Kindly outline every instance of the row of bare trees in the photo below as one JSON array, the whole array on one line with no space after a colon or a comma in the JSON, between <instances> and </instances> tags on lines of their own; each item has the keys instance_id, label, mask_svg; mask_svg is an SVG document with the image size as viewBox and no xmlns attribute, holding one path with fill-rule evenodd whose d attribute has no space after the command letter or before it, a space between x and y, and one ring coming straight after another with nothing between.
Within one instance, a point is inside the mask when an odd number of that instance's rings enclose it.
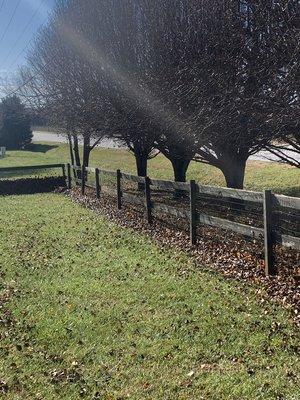
<instances>
[{"instance_id":1,"label":"row of bare trees","mask_svg":"<svg viewBox=\"0 0 300 400\"><path fill-rule=\"evenodd\" d=\"M299 150L299 17L300 9L299 0L72 0L59 0L48 24L39 34L28 57L29 66L21 71L22 93L33 106L45 112L53 124L68 133L75 162L88 165L91 150L105 137L117 138L125 143L135 156L138 174L144 176L147 172L147 161L159 152L169 159L173 167L175 180L184 182L189 164L194 160L212 165L223 171L228 187L243 188L246 161L253 154L264 148L279 152L283 140ZM84 141L83 160L79 158L78 137Z\"/></svg>"}]
</instances>

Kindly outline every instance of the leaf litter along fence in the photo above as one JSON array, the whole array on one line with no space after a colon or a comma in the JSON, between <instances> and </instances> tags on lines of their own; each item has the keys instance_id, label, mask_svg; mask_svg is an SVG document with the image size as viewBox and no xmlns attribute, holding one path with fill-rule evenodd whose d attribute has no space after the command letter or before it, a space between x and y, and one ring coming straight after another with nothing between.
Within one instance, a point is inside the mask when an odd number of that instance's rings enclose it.
<instances>
[{"instance_id":1,"label":"leaf litter along fence","mask_svg":"<svg viewBox=\"0 0 300 400\"><path fill-rule=\"evenodd\" d=\"M30 166L4 167L0 168L0 195L23 194L46 192L50 192L59 187L66 186L66 164L61 164L40 165Z\"/></svg>"},{"instance_id":2,"label":"leaf litter along fence","mask_svg":"<svg viewBox=\"0 0 300 400\"><path fill-rule=\"evenodd\" d=\"M67 186L71 189L72 181L71 170L73 169L76 184L80 184L83 195L87 186L96 189L96 195L99 199L102 192L117 198L117 205L120 210L125 203L135 204L142 207L146 212L148 223L152 223L154 217L166 216L173 217L189 225L191 243L195 245L197 238L197 229L200 225L224 229L254 239L264 239L266 275L272 275L277 273L276 264L274 258L274 246L278 244L300 251L300 198L296 198L273 194L272 191L256 192L200 185L193 181L185 183L153 179L124 173L119 170L115 171L96 168L86 168L62 164L43 165L0 168L0 194L48 192L62 186Z\"/></svg>"},{"instance_id":3,"label":"leaf litter along fence","mask_svg":"<svg viewBox=\"0 0 300 400\"><path fill-rule=\"evenodd\" d=\"M67 164L67 176L68 188L72 187L72 169L76 184L81 186L81 191L84 195L86 186L95 189L97 198L103 193L116 197L118 210L125 204L128 203L140 206L145 210L149 224L153 223L153 217L164 215L168 217L174 217L189 225L190 238L192 245L196 244L197 238L197 228L202 225L222 229L253 239L264 240L265 275L274 275L278 273L275 260L275 245L279 245L300 251L300 198L289 197L275 194L268 190L257 192L242 190L201 185L192 180L188 183L177 182L153 179L149 177L141 177L126 173L96 168L72 166Z\"/></svg>"}]
</instances>

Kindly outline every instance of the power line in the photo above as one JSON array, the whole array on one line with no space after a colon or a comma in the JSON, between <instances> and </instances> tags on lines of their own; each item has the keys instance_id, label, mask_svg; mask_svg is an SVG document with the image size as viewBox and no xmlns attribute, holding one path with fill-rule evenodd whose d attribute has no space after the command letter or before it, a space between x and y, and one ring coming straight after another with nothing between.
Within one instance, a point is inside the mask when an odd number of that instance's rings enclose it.
<instances>
[{"instance_id":1,"label":"power line","mask_svg":"<svg viewBox=\"0 0 300 400\"><path fill-rule=\"evenodd\" d=\"M24 87L29 83L40 75L40 73L36 73L33 75L24 82L19 86L11 92L6 95L8 96L12 96L18 92L18 91ZM49 62L44 65L47 66L53 61L50 60Z\"/></svg>"},{"instance_id":2,"label":"power line","mask_svg":"<svg viewBox=\"0 0 300 400\"><path fill-rule=\"evenodd\" d=\"M34 35L35 37L35 32L32 37L29 40L24 47L17 55L13 60L8 67L8 69L11 69L14 64L16 63L19 58L28 47L31 43L33 40ZM47 16L43 22L42 22L41 26L46 22L48 17Z\"/></svg>"},{"instance_id":3,"label":"power line","mask_svg":"<svg viewBox=\"0 0 300 400\"><path fill-rule=\"evenodd\" d=\"M23 83L11 92L6 95L7 96L12 96L18 92L18 91L24 87L34 79L40 75L40 73L37 73L33 75L29 78ZM49 65L51 63L51 59L49 62L45 64L45 66Z\"/></svg>"},{"instance_id":4,"label":"power line","mask_svg":"<svg viewBox=\"0 0 300 400\"><path fill-rule=\"evenodd\" d=\"M2 0L2 2L0 7L0 11L1 13L5 0Z\"/></svg>"},{"instance_id":5,"label":"power line","mask_svg":"<svg viewBox=\"0 0 300 400\"><path fill-rule=\"evenodd\" d=\"M19 58L28 47L32 41L32 38L30 38L30 39L26 44L24 48L20 51L10 64L8 68L9 69L11 69L14 64L16 63Z\"/></svg>"},{"instance_id":6,"label":"power line","mask_svg":"<svg viewBox=\"0 0 300 400\"><path fill-rule=\"evenodd\" d=\"M17 2L13 12L9 21L0 39L0 44L1 44L11 24L18 8L20 4L21 0L17 0L19 1Z\"/></svg>"},{"instance_id":7,"label":"power line","mask_svg":"<svg viewBox=\"0 0 300 400\"><path fill-rule=\"evenodd\" d=\"M36 74L32 76L17 88L11 92L6 95L7 97L12 96L18 92L18 91L24 87L29 83L40 74Z\"/></svg>"},{"instance_id":8,"label":"power line","mask_svg":"<svg viewBox=\"0 0 300 400\"><path fill-rule=\"evenodd\" d=\"M13 52L16 46L28 28L31 24L31 23L41 8L41 7L45 1L46 0L42 0L39 5L37 9L34 12L23 29L14 43L11 48L8 54L5 59L4 63L2 64L5 64L10 56ZM23 50L21 53L22 54Z\"/></svg>"}]
</instances>

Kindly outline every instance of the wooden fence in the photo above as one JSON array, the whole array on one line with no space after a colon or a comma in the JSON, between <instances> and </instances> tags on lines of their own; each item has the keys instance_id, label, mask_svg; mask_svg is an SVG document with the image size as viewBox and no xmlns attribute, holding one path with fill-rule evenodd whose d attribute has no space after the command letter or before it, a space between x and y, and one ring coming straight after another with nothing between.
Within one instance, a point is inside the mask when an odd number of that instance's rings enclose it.
<instances>
[{"instance_id":1,"label":"wooden fence","mask_svg":"<svg viewBox=\"0 0 300 400\"><path fill-rule=\"evenodd\" d=\"M62 186L66 186L66 179L67 177L65 164L59 163L61 164L52 164L28 166L4 167L0 167L0 195L23 194L47 192L53 191L55 189Z\"/></svg>"},{"instance_id":2,"label":"wooden fence","mask_svg":"<svg viewBox=\"0 0 300 400\"><path fill-rule=\"evenodd\" d=\"M61 163L57 164L48 164L42 165L24 166L4 167L0 167L0 178L3 173L8 173L21 172L25 171L28 172L42 170L57 169L62 169L62 173L65 178L66 178L66 165Z\"/></svg>"},{"instance_id":3,"label":"wooden fence","mask_svg":"<svg viewBox=\"0 0 300 400\"><path fill-rule=\"evenodd\" d=\"M6 148L4 147L0 147L0 159L5 157L6 152Z\"/></svg>"},{"instance_id":4,"label":"wooden fence","mask_svg":"<svg viewBox=\"0 0 300 400\"><path fill-rule=\"evenodd\" d=\"M101 197L102 192L115 196L117 200L117 206L120 210L125 202L143 206L146 212L148 223L152 223L154 217L162 214L186 221L189 225L191 243L195 245L197 238L197 226L204 225L223 229L251 238L264 240L265 258L265 269L266 275L274 275L278 273L274 257L274 246L277 244L300 251L300 198L291 197L274 194L269 190L262 192L257 192L201 185L192 180L188 183L174 182L143 177L121 172L120 170L114 171L96 168L71 166L67 164L67 177L68 187L71 188L72 180L72 169L77 186L81 184L81 191L83 195L87 186L95 189L97 198ZM229 216L218 217L204 210L211 203L220 204L221 200L229 202L233 211ZM167 192L176 193L185 200L175 201L171 204L163 204L160 200L160 194ZM256 209L256 225L249 224L249 220L245 223L237 222L234 217L238 215L251 213ZM128 181L136 185L138 184L143 187L143 191L138 190L134 193L127 193L123 189L123 184ZM296 224L292 234L286 234L278 227L284 220L289 225ZM114 189L101 185L104 176L108 176L113 183ZM205 201L206 206L202 207ZM93 179L89 179L91 174ZM261 214L257 210L261 210Z\"/></svg>"}]
</instances>

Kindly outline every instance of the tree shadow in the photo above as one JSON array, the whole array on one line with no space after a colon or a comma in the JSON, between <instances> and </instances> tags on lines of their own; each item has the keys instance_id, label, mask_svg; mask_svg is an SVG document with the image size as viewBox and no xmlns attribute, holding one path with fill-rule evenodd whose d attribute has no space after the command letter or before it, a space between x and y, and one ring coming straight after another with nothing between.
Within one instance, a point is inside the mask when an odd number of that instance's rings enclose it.
<instances>
[{"instance_id":1,"label":"tree shadow","mask_svg":"<svg viewBox=\"0 0 300 400\"><path fill-rule=\"evenodd\" d=\"M292 187L294 186L287 188L283 191L281 191L284 195L289 196L296 197L300 197L300 186L298 186ZM273 191L276 193L277 192L278 194L279 190L277 191L275 191L277 190Z\"/></svg>"},{"instance_id":2,"label":"tree shadow","mask_svg":"<svg viewBox=\"0 0 300 400\"><path fill-rule=\"evenodd\" d=\"M26 150L34 152L46 153L49 151L54 149L58 147L58 145L52 144L54 145L44 144L39 144L31 143L26 149Z\"/></svg>"},{"instance_id":3,"label":"tree shadow","mask_svg":"<svg viewBox=\"0 0 300 400\"><path fill-rule=\"evenodd\" d=\"M0 180L0 195L21 195L26 194L45 193L52 192L58 188L62 187L66 187L66 183L64 178L59 176L60 177L55 177L33 178L23 178L12 180Z\"/></svg>"}]
</instances>

